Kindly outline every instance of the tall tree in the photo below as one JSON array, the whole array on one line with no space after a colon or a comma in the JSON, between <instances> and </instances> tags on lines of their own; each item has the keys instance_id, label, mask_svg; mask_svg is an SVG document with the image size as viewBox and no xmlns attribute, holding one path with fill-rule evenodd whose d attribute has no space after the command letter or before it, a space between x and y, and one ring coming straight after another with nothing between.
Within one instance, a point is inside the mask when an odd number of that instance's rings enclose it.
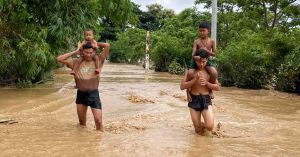
<instances>
[{"instance_id":1,"label":"tall tree","mask_svg":"<svg viewBox=\"0 0 300 157\"><path fill-rule=\"evenodd\" d=\"M279 25L281 26L292 27L299 25L300 5L296 0L218 0L218 9L221 13L230 12L238 12L249 18L254 19L258 22L258 26L266 29L273 28ZM211 0L196 0L195 3L198 4L205 4L205 7L208 8L211 6Z\"/></svg>"},{"instance_id":2,"label":"tall tree","mask_svg":"<svg viewBox=\"0 0 300 157\"><path fill-rule=\"evenodd\" d=\"M162 5L158 4L154 4L147 6L148 10L148 11L145 12L139 9L140 6L135 4L133 4L133 12L137 15L138 19L139 22L137 26L139 28L151 31L155 31L161 29L164 23L164 20L174 17L175 15L174 11L170 9L164 9Z\"/></svg>"},{"instance_id":3,"label":"tall tree","mask_svg":"<svg viewBox=\"0 0 300 157\"><path fill-rule=\"evenodd\" d=\"M147 6L148 10L148 13L152 14L157 20L158 22L158 27L160 28L164 25L164 21L169 18L171 18L175 16L175 14L174 10L170 9L167 9L163 8L163 6L159 4L152 4Z\"/></svg>"},{"instance_id":4,"label":"tall tree","mask_svg":"<svg viewBox=\"0 0 300 157\"><path fill-rule=\"evenodd\" d=\"M117 0L112 1L98 0L88 0L84 1L68 0L55 0L51 1L35 0L0 0L0 82L16 83L27 84L27 83L38 82L55 67L55 56L61 51L69 48L78 41L83 39L83 30L88 27L93 28L96 32L100 28L98 19L105 16L110 18L114 22L118 24L128 23L131 15L132 5L129 0Z\"/></svg>"}]
</instances>

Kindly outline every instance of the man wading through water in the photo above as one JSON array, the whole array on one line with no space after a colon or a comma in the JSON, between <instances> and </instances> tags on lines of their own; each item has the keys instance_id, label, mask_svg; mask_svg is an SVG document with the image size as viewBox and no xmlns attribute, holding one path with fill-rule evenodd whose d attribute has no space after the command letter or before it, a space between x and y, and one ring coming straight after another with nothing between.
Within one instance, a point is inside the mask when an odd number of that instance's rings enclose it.
<instances>
[{"instance_id":1,"label":"man wading through water","mask_svg":"<svg viewBox=\"0 0 300 157\"><path fill-rule=\"evenodd\" d=\"M64 54L57 57L57 60L73 70L74 70L74 65L77 63L77 59L68 59L72 56L76 54L80 54L80 51L82 51L83 59L78 68L74 71L75 73L74 77L77 88L78 88L77 93L76 101L77 107L77 112L80 126L86 126L86 114L89 105L93 114L96 127L96 130L104 131L103 130L101 101L100 101L98 88L99 84L100 76L95 73L95 62L92 58L96 55L96 51L91 43L88 42L84 45L80 45L77 50L70 52ZM97 45L104 48L103 51L99 57L100 68L99 70L100 72L102 68L105 60L109 53L110 43L104 43L98 42Z\"/></svg>"},{"instance_id":2,"label":"man wading through water","mask_svg":"<svg viewBox=\"0 0 300 157\"><path fill-rule=\"evenodd\" d=\"M212 104L211 99L209 93L210 90L220 90L218 82L214 83L209 82L211 76L210 76L205 67L206 67L208 60L208 56L207 51L201 49L195 52L193 58L197 66L197 69L190 69L185 72L185 75L180 85L180 89L182 90L190 88L192 102L191 100L188 104L188 106L190 109L191 118L194 125L195 131L198 134L203 135L205 130L212 131L214 126L214 118L212 108ZM204 119L204 123L201 122L201 113Z\"/></svg>"}]
</instances>

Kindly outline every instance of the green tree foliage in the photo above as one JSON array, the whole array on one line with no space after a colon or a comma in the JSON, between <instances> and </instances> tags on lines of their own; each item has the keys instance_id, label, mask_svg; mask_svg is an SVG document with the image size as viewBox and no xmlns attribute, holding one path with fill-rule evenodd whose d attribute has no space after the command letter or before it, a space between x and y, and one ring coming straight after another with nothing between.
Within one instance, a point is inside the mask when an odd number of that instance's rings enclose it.
<instances>
[{"instance_id":1,"label":"green tree foliage","mask_svg":"<svg viewBox=\"0 0 300 157\"><path fill-rule=\"evenodd\" d=\"M272 60L275 66L274 68L282 62L286 55L287 55L294 52L292 52L300 43L300 33L299 29L291 29L287 32L286 32L279 28L276 28L271 31L267 31L266 33L266 37L269 38L268 41L268 42L270 46L270 50L272 53Z\"/></svg>"},{"instance_id":2,"label":"green tree foliage","mask_svg":"<svg viewBox=\"0 0 300 157\"><path fill-rule=\"evenodd\" d=\"M120 33L116 36L118 40L112 42L111 45L110 55L109 57L110 61L114 62L125 63L131 63L135 64L143 60L145 51L145 41L146 31L142 29L134 28L136 29L129 29L125 32Z\"/></svg>"},{"instance_id":3,"label":"green tree foliage","mask_svg":"<svg viewBox=\"0 0 300 157\"><path fill-rule=\"evenodd\" d=\"M113 41L117 39L117 32L120 32L119 28L107 17L103 17L102 19L101 17L100 26L103 28L100 31L99 36L100 34L100 39L98 40L102 41L106 41L108 40Z\"/></svg>"},{"instance_id":4,"label":"green tree foliage","mask_svg":"<svg viewBox=\"0 0 300 157\"><path fill-rule=\"evenodd\" d=\"M244 16L246 16L257 21L257 27L266 28L273 28L279 25L291 26L295 26L299 25L299 20L300 6L297 0L218 0L218 9L221 13L234 12L238 12ZM198 4L204 4L207 8L211 6L211 0L196 0L195 3Z\"/></svg>"},{"instance_id":5,"label":"green tree foliage","mask_svg":"<svg viewBox=\"0 0 300 157\"><path fill-rule=\"evenodd\" d=\"M245 88L260 88L272 82L274 83L276 89L291 91L295 91L296 83L298 78L299 69L292 68L294 72L292 76L288 65L297 67L297 64L293 61L287 61L292 59L288 56L295 56L297 51L296 48L299 44L299 26L300 4L296 2L296 0L248 0L218 0L218 30L217 34L218 38L218 48L222 50L222 54L217 55L219 74L223 85L234 85ZM211 0L196 0L195 4L204 4L208 9L211 5ZM269 54L264 57L254 58L253 53L254 47L256 52L265 52L261 54ZM251 44L248 37L252 36L246 32L252 32L254 41L259 41L256 39L260 39L261 43ZM293 81L289 83L282 78L288 78ZM240 45L247 42L249 45L245 47ZM244 71L241 71L240 65L244 66ZM253 74L257 74L264 75L261 77ZM271 78L278 78L276 79L271 81ZM255 76L256 80L250 76ZM282 63L290 63L286 65ZM242 62L237 62L238 59ZM255 63L257 65L251 65Z\"/></svg>"},{"instance_id":6,"label":"green tree foliage","mask_svg":"<svg viewBox=\"0 0 300 157\"><path fill-rule=\"evenodd\" d=\"M0 0L0 60L4 62L0 62L0 82L3 84L10 83L29 84L38 82L46 76L56 65L55 57L61 52L65 51L81 40L83 40L83 30L88 27L94 29L95 33L100 29L99 18L106 16L111 18L116 24L125 24L130 19L132 6L129 0L114 1L96 0L79 1L71 0L55 0L51 1L33 0Z\"/></svg>"},{"instance_id":7,"label":"green tree foliage","mask_svg":"<svg viewBox=\"0 0 300 157\"><path fill-rule=\"evenodd\" d=\"M140 16L139 17L140 23L139 28L146 29L144 30L154 31L159 29L159 25L160 25L158 20L155 16L148 12L142 12Z\"/></svg>"},{"instance_id":8,"label":"green tree foliage","mask_svg":"<svg viewBox=\"0 0 300 157\"><path fill-rule=\"evenodd\" d=\"M182 39L182 41L184 45L184 47L188 47L192 49L193 44L192 46L194 40L198 38L198 29L199 21L204 21L208 19L210 19L209 18L206 13L198 14L196 10L194 9L186 9L176 16L176 17L166 20L162 30L160 31L168 34L168 35L176 37ZM191 50L190 55L192 52Z\"/></svg>"},{"instance_id":9,"label":"green tree foliage","mask_svg":"<svg viewBox=\"0 0 300 157\"><path fill-rule=\"evenodd\" d=\"M276 73L275 87L278 91L279 90L287 92L296 92L300 93L300 45L293 50L293 52L286 56L284 60L280 65L278 69L279 69L277 75Z\"/></svg>"},{"instance_id":10,"label":"green tree foliage","mask_svg":"<svg viewBox=\"0 0 300 157\"><path fill-rule=\"evenodd\" d=\"M263 88L268 84L271 77L270 58L270 53L266 52L265 45L266 41L264 39L260 34L250 31L244 33L236 40L231 42L226 48L220 55L220 58L218 58L219 64L219 69L221 83L227 86L234 85L238 86L236 87L257 89Z\"/></svg>"},{"instance_id":11,"label":"green tree foliage","mask_svg":"<svg viewBox=\"0 0 300 157\"><path fill-rule=\"evenodd\" d=\"M105 1L105 5L106 5L113 8L114 9L105 8L102 10L102 14L106 16L101 17L99 21L97 21L101 28L100 29L100 34L99 32L100 37L100 41L115 41L117 38L117 33L119 33L132 26L136 26L138 23L138 17L136 13L137 10L139 10L138 6L134 3L127 0L123 0L120 4L118 4L119 0L115 1ZM113 12L111 13L108 12Z\"/></svg>"},{"instance_id":12,"label":"green tree foliage","mask_svg":"<svg viewBox=\"0 0 300 157\"><path fill-rule=\"evenodd\" d=\"M155 64L155 70L160 71L168 71L174 73L172 69L173 68L169 68L170 64L175 61L175 63L171 65L181 66L181 68L175 68L180 69L185 68L190 65L191 59L192 49L194 40L198 38L198 29L199 21L209 19L208 13L199 13L194 9L185 9L179 14L172 18L165 20L162 29L156 32L153 43L153 50L150 55L153 60ZM181 73L181 70L177 70L179 71L175 73Z\"/></svg>"},{"instance_id":13,"label":"green tree foliage","mask_svg":"<svg viewBox=\"0 0 300 157\"><path fill-rule=\"evenodd\" d=\"M159 28L160 28L164 25L164 21L169 18L171 18L175 16L175 14L174 10L170 9L164 9L162 5L158 4L151 4L153 5L149 5L147 6L148 10L148 13L152 14L157 19L159 23Z\"/></svg>"},{"instance_id":14,"label":"green tree foliage","mask_svg":"<svg viewBox=\"0 0 300 157\"><path fill-rule=\"evenodd\" d=\"M183 11L177 15L173 15L173 11L164 10L161 5L156 4L148 6L149 10L148 12L136 12L142 15L145 13L153 15L155 18L160 20L160 24L163 23L159 29L149 34L151 35L150 56L151 59L155 65L155 71L168 71L174 73L181 73L182 69L186 68L190 64L192 57L191 58L193 42L198 36L198 25L200 20L206 20L210 18L208 13L199 13L194 9L187 9ZM145 47L145 39L146 33L139 33L131 38L127 38L127 36L132 36L132 29L128 29L130 30L119 34L117 41L112 43L111 57L111 61L122 62L128 62L128 58L138 58L136 57L128 57L127 53L132 54L130 49L136 45L141 48L140 53L132 53L136 55L142 55L138 57L142 61L144 57ZM144 21L140 21L141 24L145 24L148 26L142 29L148 30L149 23L144 23ZM133 40L135 41L129 44L128 40ZM119 55L122 59L115 55L118 51ZM135 63L136 59L134 59L130 62ZM177 69L178 72L174 72L174 69ZM123 55L124 50L127 52ZM141 35L140 38L136 36ZM169 65L173 62L172 66ZM141 17L140 15L137 16Z\"/></svg>"},{"instance_id":15,"label":"green tree foliage","mask_svg":"<svg viewBox=\"0 0 300 157\"><path fill-rule=\"evenodd\" d=\"M177 64L178 62L182 67L186 67L186 65L190 63L191 57L191 48L186 49L185 45L182 43L180 38L175 38L177 37L170 36L164 33L159 33L155 35L154 39L156 43L152 51L151 52L151 58L155 64L155 70L158 71L168 71L170 63L171 64L174 60Z\"/></svg>"},{"instance_id":16,"label":"green tree foliage","mask_svg":"<svg viewBox=\"0 0 300 157\"><path fill-rule=\"evenodd\" d=\"M129 0L97 0L96 3L97 3L97 7L99 10L100 11L95 13L99 13L98 17L104 16L109 17L112 22L113 20L113 23L120 26L121 25L127 24L129 22L133 22L136 17L135 16L132 11L133 9L132 2ZM92 0L94 1L96 0Z\"/></svg>"},{"instance_id":17,"label":"green tree foliage","mask_svg":"<svg viewBox=\"0 0 300 157\"><path fill-rule=\"evenodd\" d=\"M285 40L280 40L281 41L276 43L278 44L276 47L275 42L273 46L275 50L280 49L280 52L282 52L285 54L281 54L275 53L275 58L274 56L273 58L274 62L278 65L276 70L275 77L275 88L282 91L291 92L296 92L300 93L300 61L299 63L300 55L300 51L299 47L300 43L300 30L298 29L292 29L294 30L290 30L290 34L283 34L288 36L288 38L284 38ZM276 56L280 56L279 59L279 61L275 61ZM275 37L275 41L277 41L282 38L276 39ZM285 57L281 59L280 60L281 55ZM286 54L288 55L283 55Z\"/></svg>"},{"instance_id":18,"label":"green tree foliage","mask_svg":"<svg viewBox=\"0 0 300 157\"><path fill-rule=\"evenodd\" d=\"M164 24L164 21L167 19L174 17L175 15L174 11L170 9L165 9L159 4L153 4L148 6L147 5L148 11L146 12L140 10L138 5L133 5L134 7L134 13L137 15L139 22L137 26L139 28L151 31L155 31L161 29Z\"/></svg>"},{"instance_id":19,"label":"green tree foliage","mask_svg":"<svg viewBox=\"0 0 300 157\"><path fill-rule=\"evenodd\" d=\"M152 31L157 30L159 25L158 19L155 16L148 12L145 12L139 9L140 6L133 3L133 11L136 16L136 18L137 22L135 24L138 28L147 30Z\"/></svg>"},{"instance_id":20,"label":"green tree foliage","mask_svg":"<svg viewBox=\"0 0 300 157\"><path fill-rule=\"evenodd\" d=\"M300 4L295 2L296 0L236 0L218 0L218 26L219 28L217 33L219 45L223 48L227 46L226 44L233 38L241 32L245 30L253 30L253 31L273 29L280 26L282 30L287 31L291 28L295 27L299 25ZM196 0L195 3L198 4L204 4L208 9L211 5L211 0Z\"/></svg>"},{"instance_id":21,"label":"green tree foliage","mask_svg":"<svg viewBox=\"0 0 300 157\"><path fill-rule=\"evenodd\" d=\"M249 88L258 89L272 86L279 90L293 92L300 88L299 70L298 59L300 41L299 20L300 10L299 4L292 0L218 0L218 30L217 34L218 40L217 55L216 59L220 82L225 86L235 86L243 88ZM149 5L146 12L140 10L138 5L133 4L133 11L136 15L133 19L129 29L124 27L117 35L117 40L112 42L112 48L110 57L111 61L136 63L144 59L146 30L151 30L151 35L150 56L151 60L154 64L156 71L166 71L176 74L180 74L190 65L192 48L193 41L198 38L198 26L200 21L211 21L211 14L208 12L199 12L194 8L188 8L177 14L165 8L158 4ZM204 4L208 9L211 4L211 0L195 0L196 4ZM286 81L287 78L292 81Z\"/></svg>"}]
</instances>

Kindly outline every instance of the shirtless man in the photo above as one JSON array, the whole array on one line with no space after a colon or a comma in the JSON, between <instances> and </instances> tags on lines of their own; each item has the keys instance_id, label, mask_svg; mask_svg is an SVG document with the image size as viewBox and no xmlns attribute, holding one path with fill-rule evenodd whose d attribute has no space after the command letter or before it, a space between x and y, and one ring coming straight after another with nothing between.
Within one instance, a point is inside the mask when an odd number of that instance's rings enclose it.
<instances>
[{"instance_id":1,"label":"shirtless man","mask_svg":"<svg viewBox=\"0 0 300 157\"><path fill-rule=\"evenodd\" d=\"M68 59L72 56L76 54L80 54L82 49L82 56L83 54L82 60L75 71L74 77L77 89L78 87L76 100L77 108L77 113L80 126L86 126L86 115L88 106L90 106L93 114L96 128L96 130L103 131L102 116L102 110L101 101L100 101L98 88L100 79L98 74L95 73L96 66L93 58L96 54L94 47L90 41L85 44L80 46L77 50L70 52L64 54L57 57L57 60L73 70L74 69L74 65L78 63L78 59ZM98 42L97 45L101 47L104 47L103 51L99 57L100 69L101 72L105 59L109 55L110 43L102 43Z\"/></svg>"},{"instance_id":2,"label":"shirtless man","mask_svg":"<svg viewBox=\"0 0 300 157\"><path fill-rule=\"evenodd\" d=\"M202 50L206 51L209 57L206 65L206 69L208 72L210 76L210 80L208 80L212 83L216 83L217 79L217 71L213 63L213 60L210 58L216 56L216 48L215 41L210 38L209 37L209 32L210 28L208 23L206 22L201 22L199 25L199 30L198 28L199 34L199 38L194 41L193 45L192 56L194 55L196 51L198 51ZM192 60L191 69L197 69L197 66L194 60ZM189 101L191 101L190 93L190 89L187 89L187 96ZM214 97L214 96L211 90L210 92L210 96L212 100Z\"/></svg>"},{"instance_id":3,"label":"shirtless man","mask_svg":"<svg viewBox=\"0 0 300 157\"><path fill-rule=\"evenodd\" d=\"M206 129L210 131L213 129L214 125L214 119L212 109L212 104L211 99L209 94L209 90L219 90L220 88L216 80L216 83L211 83L209 82L210 78L210 76L205 67L207 63L208 59L208 55L206 51L204 50L196 51L192 58L194 59L197 66L197 68L195 69L190 69L185 72L185 75L181 83L180 88L182 90L190 88L190 92L192 101L187 103L190 109L191 118L194 125L195 131L198 134L202 135L205 128ZM201 123L201 113L204 119L204 123Z\"/></svg>"}]
</instances>

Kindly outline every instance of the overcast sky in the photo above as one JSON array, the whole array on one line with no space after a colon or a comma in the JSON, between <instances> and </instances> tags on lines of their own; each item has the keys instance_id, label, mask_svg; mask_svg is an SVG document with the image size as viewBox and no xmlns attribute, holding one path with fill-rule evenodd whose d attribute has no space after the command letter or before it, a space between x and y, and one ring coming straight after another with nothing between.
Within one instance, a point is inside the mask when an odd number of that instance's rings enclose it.
<instances>
[{"instance_id":1,"label":"overcast sky","mask_svg":"<svg viewBox=\"0 0 300 157\"><path fill-rule=\"evenodd\" d=\"M194 0L130 0L133 2L141 6L140 9L144 11L148 11L147 10L146 6L152 4L156 3L160 4L165 8L169 9L173 9L176 13L178 13L187 8L190 8L196 5L193 3L196 1ZM203 7L199 5L197 5L197 9L200 11L204 8Z\"/></svg>"}]
</instances>

